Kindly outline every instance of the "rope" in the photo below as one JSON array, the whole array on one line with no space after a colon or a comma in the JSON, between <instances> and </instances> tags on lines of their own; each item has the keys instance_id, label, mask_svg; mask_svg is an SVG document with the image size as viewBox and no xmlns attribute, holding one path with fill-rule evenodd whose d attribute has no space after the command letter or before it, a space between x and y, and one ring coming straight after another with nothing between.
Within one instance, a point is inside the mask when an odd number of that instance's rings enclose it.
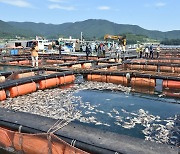
<instances>
[{"instance_id":1,"label":"rope","mask_svg":"<svg viewBox=\"0 0 180 154\"><path fill-rule=\"evenodd\" d=\"M57 81L58 79L56 74L56 79L55 77L56 81L56 87L58 85Z\"/></svg>"},{"instance_id":2,"label":"rope","mask_svg":"<svg viewBox=\"0 0 180 154\"><path fill-rule=\"evenodd\" d=\"M0 94L0 100L2 97L1 92Z\"/></svg>"},{"instance_id":3,"label":"rope","mask_svg":"<svg viewBox=\"0 0 180 154\"><path fill-rule=\"evenodd\" d=\"M47 133L51 133L49 132L56 127L56 126L60 121L60 119L53 124L55 125L51 125L53 126L47 131Z\"/></svg>"},{"instance_id":4,"label":"rope","mask_svg":"<svg viewBox=\"0 0 180 154\"><path fill-rule=\"evenodd\" d=\"M18 129L18 132L21 133L22 125L20 125Z\"/></svg>"},{"instance_id":5,"label":"rope","mask_svg":"<svg viewBox=\"0 0 180 154\"><path fill-rule=\"evenodd\" d=\"M71 142L71 146L75 147L76 140L74 138Z\"/></svg>"},{"instance_id":6,"label":"rope","mask_svg":"<svg viewBox=\"0 0 180 154\"><path fill-rule=\"evenodd\" d=\"M63 120L61 121L58 120L59 123L57 125L56 124L52 130L51 127L49 131L48 129L48 131L53 134L54 133L60 129L61 129L65 126L69 124L72 120L72 119L69 120L64 122L66 123L62 124L61 124ZM54 129L54 130L53 131L53 129Z\"/></svg>"},{"instance_id":7,"label":"rope","mask_svg":"<svg viewBox=\"0 0 180 154\"><path fill-rule=\"evenodd\" d=\"M51 138L51 134L47 134L48 146L48 154L52 154L52 147Z\"/></svg>"},{"instance_id":8,"label":"rope","mask_svg":"<svg viewBox=\"0 0 180 154\"><path fill-rule=\"evenodd\" d=\"M17 95L18 97L19 95L18 83L16 82Z\"/></svg>"},{"instance_id":9,"label":"rope","mask_svg":"<svg viewBox=\"0 0 180 154\"><path fill-rule=\"evenodd\" d=\"M22 150L22 154L23 152L23 144L22 146L23 142L23 136L21 132L22 126L20 125L18 129L19 135L20 135L19 140L20 149Z\"/></svg>"},{"instance_id":10,"label":"rope","mask_svg":"<svg viewBox=\"0 0 180 154\"><path fill-rule=\"evenodd\" d=\"M149 81L149 87L148 85L149 90L148 88L149 92L150 94L150 89L151 85L150 87L151 82ZM149 80L152 80L151 79L151 75L149 75ZM155 86L156 86L156 85L155 84Z\"/></svg>"},{"instance_id":11,"label":"rope","mask_svg":"<svg viewBox=\"0 0 180 154\"><path fill-rule=\"evenodd\" d=\"M57 121L55 123L47 132L48 133L52 133L52 134L59 130L60 129L61 129L67 125L76 118L71 118L73 119L63 120L65 119L60 119ZM80 112L79 111L77 112L76 113L76 114Z\"/></svg>"},{"instance_id":12,"label":"rope","mask_svg":"<svg viewBox=\"0 0 180 154\"><path fill-rule=\"evenodd\" d=\"M47 87L46 77L45 75L45 89L47 88L46 85Z\"/></svg>"},{"instance_id":13,"label":"rope","mask_svg":"<svg viewBox=\"0 0 180 154\"><path fill-rule=\"evenodd\" d=\"M62 84L65 84L65 76L66 78L65 73L64 75L63 73L64 76L63 80L64 78L64 83Z\"/></svg>"}]
</instances>

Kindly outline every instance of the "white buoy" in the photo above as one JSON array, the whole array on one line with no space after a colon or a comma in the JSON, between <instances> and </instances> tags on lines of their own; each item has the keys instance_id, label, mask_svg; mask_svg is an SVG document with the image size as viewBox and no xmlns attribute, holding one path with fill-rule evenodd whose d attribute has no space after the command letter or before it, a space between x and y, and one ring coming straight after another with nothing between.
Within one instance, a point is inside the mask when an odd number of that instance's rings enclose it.
<instances>
[{"instance_id":1,"label":"white buoy","mask_svg":"<svg viewBox=\"0 0 180 154\"><path fill-rule=\"evenodd\" d=\"M127 80L130 80L130 73L126 73L126 76Z\"/></svg>"}]
</instances>

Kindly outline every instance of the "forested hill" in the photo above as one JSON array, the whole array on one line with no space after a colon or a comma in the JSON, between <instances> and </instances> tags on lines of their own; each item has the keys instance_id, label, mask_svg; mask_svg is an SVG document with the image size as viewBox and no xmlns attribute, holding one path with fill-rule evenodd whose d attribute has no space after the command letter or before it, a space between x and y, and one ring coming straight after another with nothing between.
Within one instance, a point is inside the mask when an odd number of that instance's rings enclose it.
<instances>
[{"instance_id":1,"label":"forested hill","mask_svg":"<svg viewBox=\"0 0 180 154\"><path fill-rule=\"evenodd\" d=\"M130 33L137 35L141 35L146 36L153 39L162 40L166 38L171 39L180 39L180 30L166 32L147 30L136 25L119 24L111 22L106 20L94 19L90 19L84 21L72 23L67 23L55 25L55 24L34 23L32 22L6 22L0 21L0 38L17 35L20 36L30 37L31 36L40 35L49 38L57 38L61 36L67 37L71 36L76 38L80 38L80 32L83 32L83 36L86 38L91 39L95 38L98 39L102 39L105 34L120 35Z\"/></svg>"},{"instance_id":2,"label":"forested hill","mask_svg":"<svg viewBox=\"0 0 180 154\"><path fill-rule=\"evenodd\" d=\"M29 30L25 30L12 25L10 23L2 21L1 19L0 21L0 38L15 38L17 36L25 37L29 37L33 36L32 37L36 35L33 31Z\"/></svg>"}]
</instances>

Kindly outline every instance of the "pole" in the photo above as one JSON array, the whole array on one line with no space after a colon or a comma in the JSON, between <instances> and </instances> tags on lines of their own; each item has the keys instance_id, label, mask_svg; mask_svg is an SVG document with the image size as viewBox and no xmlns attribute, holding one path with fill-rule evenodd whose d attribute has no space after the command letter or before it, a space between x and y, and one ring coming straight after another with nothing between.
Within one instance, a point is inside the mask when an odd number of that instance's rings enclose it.
<instances>
[{"instance_id":1,"label":"pole","mask_svg":"<svg viewBox=\"0 0 180 154\"><path fill-rule=\"evenodd\" d=\"M82 45L82 31L80 34L80 41Z\"/></svg>"}]
</instances>

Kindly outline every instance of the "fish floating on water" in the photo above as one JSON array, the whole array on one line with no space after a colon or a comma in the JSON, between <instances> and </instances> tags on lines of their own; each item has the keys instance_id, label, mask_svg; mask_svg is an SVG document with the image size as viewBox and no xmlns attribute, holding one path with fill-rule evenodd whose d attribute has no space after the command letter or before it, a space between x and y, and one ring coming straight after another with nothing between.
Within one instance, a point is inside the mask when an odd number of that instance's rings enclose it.
<instances>
[{"instance_id":1,"label":"fish floating on water","mask_svg":"<svg viewBox=\"0 0 180 154\"><path fill-rule=\"evenodd\" d=\"M76 84L70 89L64 89L56 88L43 90L39 90L36 92L14 98L8 98L0 103L0 106L5 108L10 109L17 111L28 112L34 114L40 115L57 119L63 119L65 120L70 119L74 120L76 119L84 123L93 123L94 125L98 125L110 127L112 125L107 122L100 121L99 115L102 114L111 120L117 127L121 127L125 129L132 129L139 125L144 126L142 132L145 136L145 139L148 140L160 143L168 143L176 145L178 144L178 136L177 132L180 132L179 127L176 123L179 123L179 116L171 117L164 119L157 115L156 116L149 113L149 112L142 109L133 112L129 112L128 110L124 108L118 109L114 107L109 110L110 111L99 109L103 105L97 104L93 104L93 106L91 102L83 102L82 97L78 96L74 96L74 94L81 90L85 90L89 89L94 90L100 90L122 91L128 94L130 92L130 88L125 87L109 83L85 82L81 84ZM105 100L111 102L109 98ZM135 104L129 104L132 106Z\"/></svg>"}]
</instances>

